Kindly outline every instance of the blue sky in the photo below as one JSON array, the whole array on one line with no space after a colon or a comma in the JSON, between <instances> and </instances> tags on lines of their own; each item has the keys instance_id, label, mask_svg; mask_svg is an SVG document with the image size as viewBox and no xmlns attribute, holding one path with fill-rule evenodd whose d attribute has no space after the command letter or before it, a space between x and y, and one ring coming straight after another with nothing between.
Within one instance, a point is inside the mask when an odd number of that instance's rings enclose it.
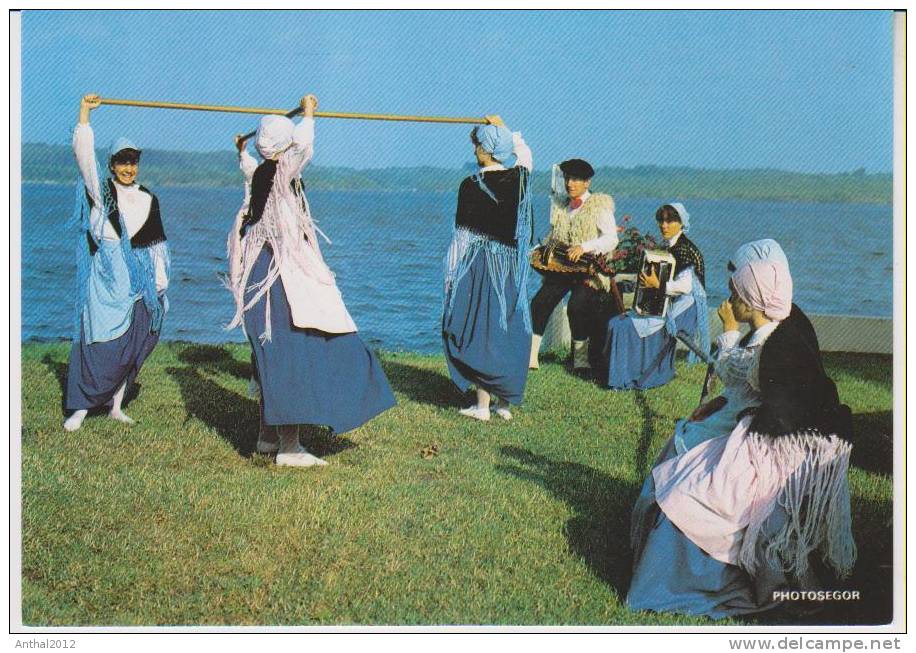
<instances>
[{"instance_id":1,"label":"blue sky","mask_svg":"<svg viewBox=\"0 0 916 653\"><path fill-rule=\"evenodd\" d=\"M599 165L625 166L646 165L718 168L772 168L815 172L892 170L892 15L885 11L756 12L564 11L535 10L502 12L465 11L167 12L24 11L22 23L22 135L25 142L68 143L82 93L120 98L292 108L304 92L314 92L325 110L440 115L501 114L511 128L521 130L534 151L536 168L576 155ZM429 165L455 168L473 160L466 127L322 119L318 125L315 164L366 167ZM147 148L210 151L231 147L231 135L256 127L256 116L104 107L92 114L100 145L123 133Z\"/></svg>"}]
</instances>

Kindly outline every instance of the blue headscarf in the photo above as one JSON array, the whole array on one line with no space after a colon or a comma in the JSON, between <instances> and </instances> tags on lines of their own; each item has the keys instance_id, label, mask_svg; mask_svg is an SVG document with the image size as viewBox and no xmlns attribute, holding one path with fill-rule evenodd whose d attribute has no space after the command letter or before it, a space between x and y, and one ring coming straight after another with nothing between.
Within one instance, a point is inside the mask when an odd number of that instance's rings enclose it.
<instances>
[{"instance_id":1,"label":"blue headscarf","mask_svg":"<svg viewBox=\"0 0 916 653\"><path fill-rule=\"evenodd\" d=\"M141 153L141 149L130 140L124 137L120 137L111 143L108 154L109 161L114 155L123 150L127 149L134 150Z\"/></svg>"},{"instance_id":2,"label":"blue headscarf","mask_svg":"<svg viewBox=\"0 0 916 653\"><path fill-rule=\"evenodd\" d=\"M511 131L507 127L489 124L476 127L474 131L474 137L477 143L481 145L485 151L502 164L507 167L512 167L511 163L514 163L513 144L513 136Z\"/></svg>"},{"instance_id":3,"label":"blue headscarf","mask_svg":"<svg viewBox=\"0 0 916 653\"><path fill-rule=\"evenodd\" d=\"M676 210L681 219L682 227L682 231L685 233L689 231L690 221L689 223L690 215L682 203L671 203L668 205Z\"/></svg>"},{"instance_id":4,"label":"blue headscarf","mask_svg":"<svg viewBox=\"0 0 916 653\"><path fill-rule=\"evenodd\" d=\"M789 264L786 256L780 245L774 239L761 239L741 245L735 253L730 262L734 267L736 271L741 268L746 264L755 260L764 260L781 263L785 265L788 270Z\"/></svg>"}]
</instances>

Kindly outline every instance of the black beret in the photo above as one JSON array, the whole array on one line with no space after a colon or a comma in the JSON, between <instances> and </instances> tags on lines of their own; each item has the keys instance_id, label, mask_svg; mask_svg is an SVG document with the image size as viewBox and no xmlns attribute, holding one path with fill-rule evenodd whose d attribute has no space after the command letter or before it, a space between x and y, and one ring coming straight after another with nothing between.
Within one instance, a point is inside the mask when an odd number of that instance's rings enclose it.
<instances>
[{"instance_id":1,"label":"black beret","mask_svg":"<svg viewBox=\"0 0 916 653\"><path fill-rule=\"evenodd\" d=\"M580 159L571 159L561 163L559 167L565 176L587 180L593 177L595 173L594 169L587 161Z\"/></svg>"}]
</instances>

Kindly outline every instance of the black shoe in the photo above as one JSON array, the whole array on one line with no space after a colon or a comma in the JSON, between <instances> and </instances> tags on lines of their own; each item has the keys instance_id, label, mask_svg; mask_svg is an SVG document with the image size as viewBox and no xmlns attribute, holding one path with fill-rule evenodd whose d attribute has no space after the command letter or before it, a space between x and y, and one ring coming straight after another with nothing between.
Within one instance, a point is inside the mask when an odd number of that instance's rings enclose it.
<instances>
[{"instance_id":1,"label":"black shoe","mask_svg":"<svg viewBox=\"0 0 916 653\"><path fill-rule=\"evenodd\" d=\"M592 368L573 368L573 374L577 377L584 380L592 380Z\"/></svg>"}]
</instances>

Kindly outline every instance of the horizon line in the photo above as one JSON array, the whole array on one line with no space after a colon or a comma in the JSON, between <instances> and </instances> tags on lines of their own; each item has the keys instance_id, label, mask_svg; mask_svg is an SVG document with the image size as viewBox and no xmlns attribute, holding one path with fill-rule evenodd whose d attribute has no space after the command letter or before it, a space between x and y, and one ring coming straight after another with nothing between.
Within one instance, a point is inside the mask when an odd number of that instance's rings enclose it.
<instances>
[{"instance_id":1,"label":"horizon line","mask_svg":"<svg viewBox=\"0 0 916 653\"><path fill-rule=\"evenodd\" d=\"M608 168L635 170L641 168L653 168L661 170L682 169L715 172L778 172L792 174L826 176L852 174L863 171L865 175L877 176L884 175L893 176L893 169L870 171L865 165L848 170L841 170L830 172L823 172L766 167L740 167L732 168L704 167L696 165L682 164L662 165L650 163L641 163L632 166L608 164L598 164L595 169ZM342 169L358 171L373 171L427 169L449 171L464 171L472 165L469 160L464 165L456 167L435 166L431 165L400 166L367 167L359 168L342 165L311 165L308 167L326 169ZM234 150L186 150L151 148L143 148L147 152L190 154L194 155L235 154ZM30 145L51 147L70 148L69 144L30 141L21 143L23 148ZM550 172L552 167L540 168L536 166L532 172ZM106 148L95 148L104 151Z\"/></svg>"}]
</instances>

